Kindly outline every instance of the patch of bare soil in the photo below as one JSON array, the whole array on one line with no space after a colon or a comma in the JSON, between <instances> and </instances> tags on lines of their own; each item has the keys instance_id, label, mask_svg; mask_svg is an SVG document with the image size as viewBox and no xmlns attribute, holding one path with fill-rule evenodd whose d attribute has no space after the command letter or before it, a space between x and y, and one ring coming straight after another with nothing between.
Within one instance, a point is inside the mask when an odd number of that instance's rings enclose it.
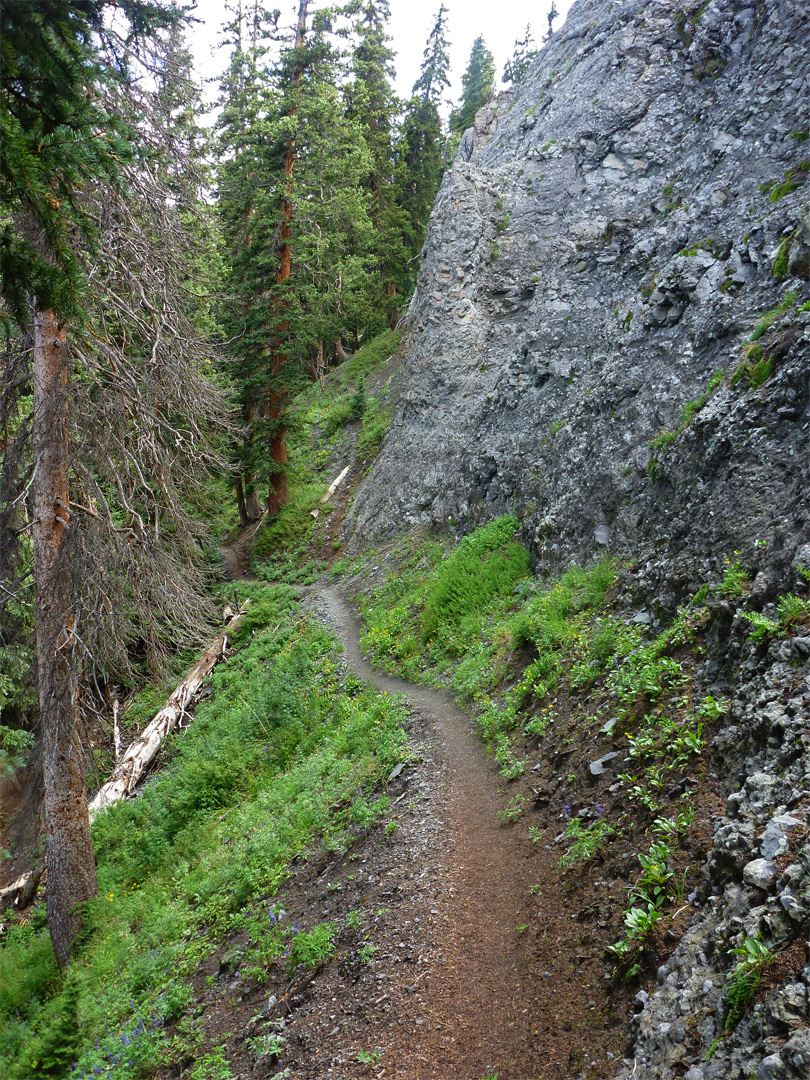
<instances>
[{"instance_id":1,"label":"patch of bare soil","mask_svg":"<svg viewBox=\"0 0 810 1080\"><path fill-rule=\"evenodd\" d=\"M241 580L252 576L249 572L249 548L250 542L261 527L265 519L264 513L258 521L241 529L232 537L219 545L219 549L231 580Z\"/></svg>"},{"instance_id":2,"label":"patch of bare soil","mask_svg":"<svg viewBox=\"0 0 810 1080\"><path fill-rule=\"evenodd\" d=\"M351 669L386 692L406 694L410 715L410 739L418 758L388 782L396 830L375 827L341 859L314 854L296 869L283 898L289 919L301 919L303 928L328 919L342 926L334 958L318 972L289 978L281 962L274 965L262 986L245 986L227 947L201 967L196 980L207 1045L227 1045L232 1072L242 1080L280 1075L296 1080L362 1080L479 1080L496 1072L500 1080L594 1080L611 1076L624 1048L633 992L607 979L603 948L615 935L616 925L604 904L615 885L617 910L625 904L624 883L598 871L571 883L558 870L560 850L553 842L563 828L556 810L538 808L511 824L497 818L517 789L505 784L474 735L470 719L445 694L382 675L365 662L358 646L358 628L348 604L334 588L318 587L309 593L309 608L339 631ZM284 1039L279 1053L256 1058L255 1035L272 1030ZM344 925L347 912L360 912L360 925L353 931Z\"/></svg>"}]
</instances>

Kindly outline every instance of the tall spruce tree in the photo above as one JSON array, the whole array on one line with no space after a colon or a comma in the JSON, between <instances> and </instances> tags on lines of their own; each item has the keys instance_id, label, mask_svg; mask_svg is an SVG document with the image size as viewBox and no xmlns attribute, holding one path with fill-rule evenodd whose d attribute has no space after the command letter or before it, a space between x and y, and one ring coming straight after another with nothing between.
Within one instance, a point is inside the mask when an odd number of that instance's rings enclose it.
<instances>
[{"instance_id":1,"label":"tall spruce tree","mask_svg":"<svg viewBox=\"0 0 810 1080\"><path fill-rule=\"evenodd\" d=\"M348 113L337 83L335 59L324 39L319 46L317 30L307 47L311 58L301 77L296 118L298 162L291 191L294 227L291 244L292 285L285 294L289 322L286 354L293 363L317 377L341 349L339 339L345 334L355 345L364 333L377 331L386 324L384 266L379 240L381 219L379 198L370 182L376 167L361 124Z\"/></svg>"},{"instance_id":2,"label":"tall spruce tree","mask_svg":"<svg viewBox=\"0 0 810 1080\"><path fill-rule=\"evenodd\" d=\"M428 38L420 74L413 88L413 95L407 105L397 150L399 201L407 215L406 242L412 255L418 254L423 244L429 216L445 167L445 139L439 110L445 89L449 84L449 63L446 21L447 9L441 4Z\"/></svg>"},{"instance_id":3,"label":"tall spruce tree","mask_svg":"<svg viewBox=\"0 0 810 1080\"><path fill-rule=\"evenodd\" d=\"M516 86L522 82L531 62L537 54L531 25L527 24L522 38L517 38L515 42L512 56L507 62L504 69L503 82L510 82Z\"/></svg>"},{"instance_id":4,"label":"tall spruce tree","mask_svg":"<svg viewBox=\"0 0 810 1080\"><path fill-rule=\"evenodd\" d=\"M374 56L385 62L382 8L367 3L350 9L371 33L361 39L367 47L365 59L345 71L334 43L329 13L317 13L307 26L306 5L301 3L296 30L274 65L264 68L255 48L247 79L230 81L248 107L237 108L232 89L221 123L223 159L219 171L219 207L226 241L231 302L222 315L235 359L234 374L240 386L247 434L241 453L245 486L243 498L236 492L243 523L259 517L258 499L249 500L259 482L269 485L268 511L276 512L286 495L286 410L289 394L305 376L318 378L332 360L343 357L342 335L354 341L385 326L396 304L393 284L402 261L397 252L399 211L391 194L391 92L385 72L372 71Z\"/></svg>"},{"instance_id":5,"label":"tall spruce tree","mask_svg":"<svg viewBox=\"0 0 810 1080\"><path fill-rule=\"evenodd\" d=\"M385 312L388 322L393 326L398 314L398 294L405 286L403 271L407 258L403 240L406 218L397 202L395 185L394 126L402 105L393 89L393 54L387 29L390 12L388 0L357 0L346 9L353 18L353 33L356 40L351 57L351 78L346 87L347 117L357 124L370 154L371 168L364 182L373 195L371 214L375 229L375 243L378 271L383 280Z\"/></svg>"},{"instance_id":6,"label":"tall spruce tree","mask_svg":"<svg viewBox=\"0 0 810 1080\"><path fill-rule=\"evenodd\" d=\"M22 566L16 552L32 530L40 736L48 874L47 907L49 930L59 965L66 965L80 924L79 905L97 891L83 774L83 719L95 689L111 674L130 667L130 647L139 639L154 660L174 634L193 634L200 579L184 585L191 544L183 498L191 457L208 458L206 431L221 423L219 396L203 378L186 344L194 338L174 267L186 243L168 191L152 162L157 125L137 133L130 117L147 112L142 101L123 100L130 83L130 45L145 45L178 17L173 7L139 0L37 0L33 3L8 0L2 6L2 135L0 155L0 201L4 222L0 251L0 290L7 347L2 414L19 418L6 448L18 467L3 471L4 490L0 494L0 563ZM112 9L124 17L130 30L126 41L106 27ZM22 596L24 580L7 590Z\"/></svg>"},{"instance_id":7,"label":"tall spruce tree","mask_svg":"<svg viewBox=\"0 0 810 1080\"><path fill-rule=\"evenodd\" d=\"M452 113L450 119L450 128L454 133L461 134L474 123L476 113L488 102L493 92L495 76L494 58L487 48L483 38L479 36L474 42L467 67L462 77L462 96L459 108Z\"/></svg>"},{"instance_id":8,"label":"tall spruce tree","mask_svg":"<svg viewBox=\"0 0 810 1080\"><path fill-rule=\"evenodd\" d=\"M265 177L268 135L263 117L270 91L264 68L264 60L275 24L270 26L256 0L236 0L235 5L225 7L231 18L224 28L232 51L228 69L221 81L221 112L218 124L217 208L224 247L227 298L221 318L231 343L231 373L239 398L244 434L236 449L236 495L242 526L258 520L261 513L259 486L267 476L266 451L259 429L265 402L266 365L264 359L268 330L255 310L257 297L266 292L269 275L274 272L273 251L256 254L257 205L265 201L268 183Z\"/></svg>"},{"instance_id":9,"label":"tall spruce tree","mask_svg":"<svg viewBox=\"0 0 810 1080\"><path fill-rule=\"evenodd\" d=\"M250 34L246 44L246 14L240 1L232 24L235 46L228 75L224 81L225 101L220 127L219 209L222 219L231 294L222 318L233 342L233 373L240 391L246 436L240 451L242 482L237 487L237 499L243 525L260 517L257 484L267 483L266 509L274 515L288 500L286 433L285 422L290 373L286 345L289 335L288 294L291 289L294 173L300 147L296 141L301 77L314 55L306 49L308 1L300 0L295 28L273 72L264 65L265 42L276 27L267 25L267 15L254 3L249 12Z\"/></svg>"}]
</instances>

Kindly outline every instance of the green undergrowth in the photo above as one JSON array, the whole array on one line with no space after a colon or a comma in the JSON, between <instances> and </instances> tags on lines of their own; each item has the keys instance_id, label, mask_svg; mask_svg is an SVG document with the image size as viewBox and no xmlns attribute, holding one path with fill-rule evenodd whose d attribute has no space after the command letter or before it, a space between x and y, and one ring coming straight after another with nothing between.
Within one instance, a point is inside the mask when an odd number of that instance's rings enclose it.
<instances>
[{"instance_id":1,"label":"green undergrowth","mask_svg":"<svg viewBox=\"0 0 810 1080\"><path fill-rule=\"evenodd\" d=\"M613 560L604 560L587 569L571 568L555 583L545 584L531 577L528 551L515 538L518 520L506 515L478 529L450 550L430 541L364 600L365 632L361 643L379 666L410 678L448 685L463 704L473 706L483 736L494 743L494 753L507 779L520 774L523 766L512 757L511 742L516 732L541 733L542 722L528 707L548 695L564 677L584 683L596 676L631 632L625 627L596 619L618 570Z\"/></svg>"},{"instance_id":2,"label":"green undergrowth","mask_svg":"<svg viewBox=\"0 0 810 1080\"><path fill-rule=\"evenodd\" d=\"M578 748L589 756L568 758L569 775L543 780L559 791L557 813L565 821L559 870L564 875L627 845L635 852L623 917L624 933L606 951L615 976L624 980L638 977L682 902L691 867L682 845L696 818L691 791L709 731L726 712L730 703L698 692L694 680L695 661L714 603L745 602L749 576L738 559L728 559L721 580L705 586L679 609L668 625L655 629L616 602L620 566L610 558L567 570L555 580L540 581L530 575L527 553L517 541L518 520L506 516L481 527L454 547L433 542L403 542L395 554L397 569L362 601L366 630L361 643L375 663L389 671L449 688L474 715L506 782L517 781L528 771L530 751L537 769ZM587 763L600 755L599 747L617 751L609 797L572 806L593 781ZM531 814L532 800L522 780L498 818L507 825ZM530 840L541 840L542 832L530 826Z\"/></svg>"},{"instance_id":3,"label":"green undergrowth","mask_svg":"<svg viewBox=\"0 0 810 1080\"><path fill-rule=\"evenodd\" d=\"M298 396L291 410L309 445L310 467L317 464L317 456L313 462L311 452L316 442L321 455L328 448L328 444L349 422L362 420L364 430L368 425L370 416L376 415L382 406L378 399L367 393L368 380L383 368L397 350L402 340L402 331L387 331L365 344L352 356L327 376L322 383L313 384ZM312 427L320 428L325 443L312 439Z\"/></svg>"},{"instance_id":4,"label":"green undergrowth","mask_svg":"<svg viewBox=\"0 0 810 1080\"><path fill-rule=\"evenodd\" d=\"M713 374L706 388L697 399L687 402L683 409L675 429L664 429L657 434L650 443L650 447L653 453L648 466L648 471L654 480L659 457L678 437L691 423L695 416L704 408L711 396L724 380L725 374L722 370Z\"/></svg>"},{"instance_id":5,"label":"green undergrowth","mask_svg":"<svg viewBox=\"0 0 810 1080\"><path fill-rule=\"evenodd\" d=\"M293 588L241 583L239 589L253 600L234 643L237 650L212 676L213 692L187 731L173 736L164 754L165 766L147 783L139 799L121 804L98 818L92 828L99 873L100 897L87 906L86 925L76 959L64 978L57 972L40 907L27 925L9 928L0 955L0 1075L13 1080L59 1077L137 1080L197 1056L203 1036L194 1018L190 975L205 957L238 932L247 936L242 977L261 981L280 952L269 947L269 927L279 922L280 904L270 908L289 874L291 861L316 846L327 852L345 852L386 810L388 803L376 789L380 779L407 755L400 703L339 672L336 643L324 628L299 614ZM329 956L334 931L324 924L291 928L280 933L281 955L289 969L317 964Z\"/></svg>"},{"instance_id":6,"label":"green undergrowth","mask_svg":"<svg viewBox=\"0 0 810 1080\"><path fill-rule=\"evenodd\" d=\"M347 424L358 423L357 456L361 466L368 468L379 450L390 421L388 390L382 379L385 367L402 343L403 331L387 331L364 344L344 363L326 374L323 380L309 384L291 402L288 414L288 467L289 501L270 523L260 527L250 542L250 557L254 573L265 581L304 584L313 583L327 567L321 551L313 558L313 549L322 549L320 538L334 509L334 501L325 504L320 501L343 466L350 464L350 453L341 454L341 437Z\"/></svg>"}]
</instances>

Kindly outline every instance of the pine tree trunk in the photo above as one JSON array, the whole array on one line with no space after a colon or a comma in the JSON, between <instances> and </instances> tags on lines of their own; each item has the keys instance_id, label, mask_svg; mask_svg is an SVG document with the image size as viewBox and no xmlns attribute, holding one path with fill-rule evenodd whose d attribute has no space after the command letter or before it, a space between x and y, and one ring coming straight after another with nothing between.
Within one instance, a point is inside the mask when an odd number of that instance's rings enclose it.
<instances>
[{"instance_id":1,"label":"pine tree trunk","mask_svg":"<svg viewBox=\"0 0 810 1080\"><path fill-rule=\"evenodd\" d=\"M274 516L289 500L289 489L286 468L287 461L286 430L283 420L286 410L286 389L274 385L268 396L268 419L276 422L270 444L270 456L271 468L267 506L269 514ZM281 221L276 284L290 279L292 266L292 207L291 200L296 145L293 137L287 143L284 161L284 171L288 180L285 195L281 201ZM283 317L278 327L279 337L274 341L271 371L274 378L278 376L287 358L282 351L281 342L289 330L289 324ZM309 0L300 0L299 4L295 44L297 50L303 49ZM298 62L292 71L292 83L295 91L300 84L302 69ZM297 108L293 106L289 115L294 116Z\"/></svg>"},{"instance_id":2,"label":"pine tree trunk","mask_svg":"<svg viewBox=\"0 0 810 1080\"><path fill-rule=\"evenodd\" d=\"M245 500L243 482L241 476L237 476L235 488L237 504L240 520L240 527L244 528L250 523L247 515L247 509Z\"/></svg>"},{"instance_id":3,"label":"pine tree trunk","mask_svg":"<svg viewBox=\"0 0 810 1080\"><path fill-rule=\"evenodd\" d=\"M47 913L49 930L57 961L63 969L70 960L70 951L82 921L77 906L97 894L98 889L84 786L83 749L81 739L75 654L77 645L72 610L72 578L68 546L70 522L68 476L68 365L64 330L53 311L37 311L34 317L34 446L36 465L34 487L34 560L37 651L47 850Z\"/></svg>"},{"instance_id":4,"label":"pine tree trunk","mask_svg":"<svg viewBox=\"0 0 810 1080\"><path fill-rule=\"evenodd\" d=\"M246 470L243 475L239 477L237 481L236 494L241 524L243 528L252 523L258 521L261 515L261 509L256 488L256 478L254 470ZM258 419L256 405L250 404L243 409L243 415L247 430L247 438L250 443L254 441L253 426Z\"/></svg>"}]
</instances>

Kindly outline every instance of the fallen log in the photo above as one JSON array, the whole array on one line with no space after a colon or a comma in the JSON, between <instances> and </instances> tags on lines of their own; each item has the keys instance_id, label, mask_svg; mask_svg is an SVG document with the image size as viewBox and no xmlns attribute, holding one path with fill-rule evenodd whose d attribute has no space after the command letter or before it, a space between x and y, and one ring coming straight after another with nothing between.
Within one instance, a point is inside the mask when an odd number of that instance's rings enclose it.
<instances>
[{"instance_id":1,"label":"fallen log","mask_svg":"<svg viewBox=\"0 0 810 1080\"><path fill-rule=\"evenodd\" d=\"M91 821L102 810L125 798L130 794L148 766L154 759L165 737L178 726L182 726L183 717L197 697L205 679L216 664L225 656L229 637L237 627L246 609L247 604L231 620L225 629L204 652L198 661L142 733L127 749L119 759L108 780L99 790L90 802L88 807Z\"/></svg>"},{"instance_id":2,"label":"fallen log","mask_svg":"<svg viewBox=\"0 0 810 1080\"><path fill-rule=\"evenodd\" d=\"M350 470L350 466L346 466L330 485L325 495L320 500L321 504L327 503L348 474Z\"/></svg>"},{"instance_id":3,"label":"fallen log","mask_svg":"<svg viewBox=\"0 0 810 1080\"><path fill-rule=\"evenodd\" d=\"M9 885L0 890L0 905L5 906L5 902L8 900L21 909L26 907L32 900L36 892L42 874L41 870L26 872Z\"/></svg>"},{"instance_id":4,"label":"fallen log","mask_svg":"<svg viewBox=\"0 0 810 1080\"><path fill-rule=\"evenodd\" d=\"M88 808L91 822L99 811L122 800L130 794L147 767L154 759L164 738L181 723L186 712L198 695L204 680L216 664L225 657L229 637L238 626L249 602L233 616L227 626L210 645L151 722L118 760L110 777L89 803ZM23 910L33 900L42 875L42 869L26 872L9 885L0 890L0 908L11 904ZM118 700L114 706L114 725L118 723Z\"/></svg>"}]
</instances>

